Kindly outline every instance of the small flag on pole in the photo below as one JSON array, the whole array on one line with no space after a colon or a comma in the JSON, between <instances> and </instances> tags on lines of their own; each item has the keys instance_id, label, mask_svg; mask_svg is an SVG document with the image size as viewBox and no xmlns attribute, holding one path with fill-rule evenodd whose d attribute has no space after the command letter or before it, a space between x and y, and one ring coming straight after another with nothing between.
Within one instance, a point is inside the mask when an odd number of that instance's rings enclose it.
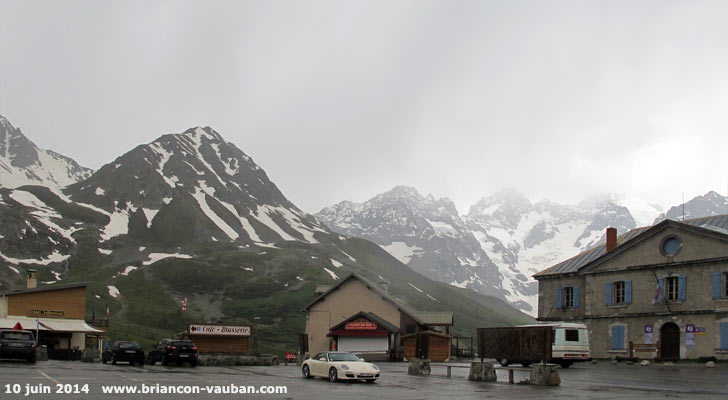
<instances>
[{"instance_id":1,"label":"small flag on pole","mask_svg":"<svg viewBox=\"0 0 728 400\"><path fill-rule=\"evenodd\" d=\"M108 320L110 313L110 311L108 303L107 302L106 309L106 317Z\"/></svg>"},{"instance_id":2,"label":"small flag on pole","mask_svg":"<svg viewBox=\"0 0 728 400\"><path fill-rule=\"evenodd\" d=\"M184 298L183 302L182 303L182 312L186 312L187 302L187 298Z\"/></svg>"}]
</instances>

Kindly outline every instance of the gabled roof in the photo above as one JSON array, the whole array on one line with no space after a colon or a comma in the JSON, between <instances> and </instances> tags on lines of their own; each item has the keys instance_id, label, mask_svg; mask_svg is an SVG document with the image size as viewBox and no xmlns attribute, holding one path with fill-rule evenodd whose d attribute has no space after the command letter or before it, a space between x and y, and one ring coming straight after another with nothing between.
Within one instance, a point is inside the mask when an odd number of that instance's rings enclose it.
<instances>
[{"instance_id":1,"label":"gabled roof","mask_svg":"<svg viewBox=\"0 0 728 400\"><path fill-rule=\"evenodd\" d=\"M399 333L399 328L395 326L373 313L367 312L362 311L350 317L338 324L330 328L332 332L336 330L341 329L348 323L353 321L361 317L363 317L373 322L377 323L378 326L392 333Z\"/></svg>"},{"instance_id":2,"label":"gabled roof","mask_svg":"<svg viewBox=\"0 0 728 400\"><path fill-rule=\"evenodd\" d=\"M661 231L670 226L692 231L697 233L710 235L728 241L728 215L718 215L714 216L698 218L682 221L665 220L655 225L637 228L617 237L617 248L607 254L605 242L586 250L579 254L533 275L536 279L549 276L564 274L575 273L587 266L599 263L632 247L643 240Z\"/></svg>"},{"instance_id":3,"label":"gabled roof","mask_svg":"<svg viewBox=\"0 0 728 400\"><path fill-rule=\"evenodd\" d=\"M431 326L453 326L453 312L421 312L417 311L412 313L419 319L423 321L426 325Z\"/></svg>"},{"instance_id":4,"label":"gabled roof","mask_svg":"<svg viewBox=\"0 0 728 400\"><path fill-rule=\"evenodd\" d=\"M336 284L332 286L325 292L320 295L307 305L306 305L302 311L308 312L311 307L324 299L331 293L339 289L345 283L353 279L357 279L366 285L368 289L372 290L379 295L385 300L391 303L400 311L408 315L420 325L429 325L424 322L415 316L415 312L385 292L377 285L369 281L358 274L352 272L351 274L344 278Z\"/></svg>"},{"instance_id":5,"label":"gabled roof","mask_svg":"<svg viewBox=\"0 0 728 400\"><path fill-rule=\"evenodd\" d=\"M29 293L42 292L60 290L75 288L80 287L87 287L91 282L82 282L80 283L58 284L54 284L40 287L23 289L17 289L0 291L0 295L9 295Z\"/></svg>"}]
</instances>

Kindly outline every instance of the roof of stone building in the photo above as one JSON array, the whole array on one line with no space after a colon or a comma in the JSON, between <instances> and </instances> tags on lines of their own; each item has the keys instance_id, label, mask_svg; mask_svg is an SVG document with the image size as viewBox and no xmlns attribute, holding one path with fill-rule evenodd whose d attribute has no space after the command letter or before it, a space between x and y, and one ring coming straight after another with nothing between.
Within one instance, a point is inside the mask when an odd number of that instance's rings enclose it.
<instances>
[{"instance_id":1,"label":"roof of stone building","mask_svg":"<svg viewBox=\"0 0 728 400\"><path fill-rule=\"evenodd\" d=\"M728 238L728 214L697 218L681 221L665 220L655 225L633 229L617 237L617 249L643 234L666 224L676 224L705 229L724 235ZM536 278L576 272L599 259L607 254L606 247L606 243L601 243L551 267L539 272L533 276Z\"/></svg>"}]
</instances>

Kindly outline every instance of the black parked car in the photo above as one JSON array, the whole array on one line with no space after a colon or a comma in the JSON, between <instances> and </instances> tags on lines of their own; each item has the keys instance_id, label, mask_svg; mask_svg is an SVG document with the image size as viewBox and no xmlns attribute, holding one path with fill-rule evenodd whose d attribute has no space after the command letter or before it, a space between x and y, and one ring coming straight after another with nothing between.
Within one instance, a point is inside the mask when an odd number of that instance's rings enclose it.
<instances>
[{"instance_id":1,"label":"black parked car","mask_svg":"<svg viewBox=\"0 0 728 400\"><path fill-rule=\"evenodd\" d=\"M36 345L34 333L28 330L0 330L0 358L24 359L32 363L36 363Z\"/></svg>"},{"instance_id":2,"label":"black parked car","mask_svg":"<svg viewBox=\"0 0 728 400\"><path fill-rule=\"evenodd\" d=\"M131 341L114 341L109 349L104 351L102 354L102 362L106 364L109 360L113 364L117 364L117 361L128 362L131 366L135 363L139 364L140 366L144 364L145 353L137 342Z\"/></svg>"},{"instance_id":3,"label":"black parked car","mask_svg":"<svg viewBox=\"0 0 728 400\"><path fill-rule=\"evenodd\" d=\"M148 355L148 364L153 365L160 361L164 366L174 363L179 366L186 362L193 367L197 366L198 357L196 345L189 340L184 340L164 339L157 344L153 345Z\"/></svg>"}]
</instances>

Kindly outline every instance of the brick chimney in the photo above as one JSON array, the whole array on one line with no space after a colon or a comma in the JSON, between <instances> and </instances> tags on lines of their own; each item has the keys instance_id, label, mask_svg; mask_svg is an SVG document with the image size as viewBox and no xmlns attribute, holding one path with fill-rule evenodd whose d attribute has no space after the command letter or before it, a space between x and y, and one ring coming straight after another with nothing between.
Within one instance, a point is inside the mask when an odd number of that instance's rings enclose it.
<instances>
[{"instance_id":1,"label":"brick chimney","mask_svg":"<svg viewBox=\"0 0 728 400\"><path fill-rule=\"evenodd\" d=\"M613 250L617 245L617 230L616 228L608 227L606 230L606 252L609 252Z\"/></svg>"},{"instance_id":2,"label":"brick chimney","mask_svg":"<svg viewBox=\"0 0 728 400\"><path fill-rule=\"evenodd\" d=\"M27 272L28 273L27 280L27 288L29 289L38 287L37 286L37 279L36 272L38 272L34 269L28 269Z\"/></svg>"}]
</instances>

